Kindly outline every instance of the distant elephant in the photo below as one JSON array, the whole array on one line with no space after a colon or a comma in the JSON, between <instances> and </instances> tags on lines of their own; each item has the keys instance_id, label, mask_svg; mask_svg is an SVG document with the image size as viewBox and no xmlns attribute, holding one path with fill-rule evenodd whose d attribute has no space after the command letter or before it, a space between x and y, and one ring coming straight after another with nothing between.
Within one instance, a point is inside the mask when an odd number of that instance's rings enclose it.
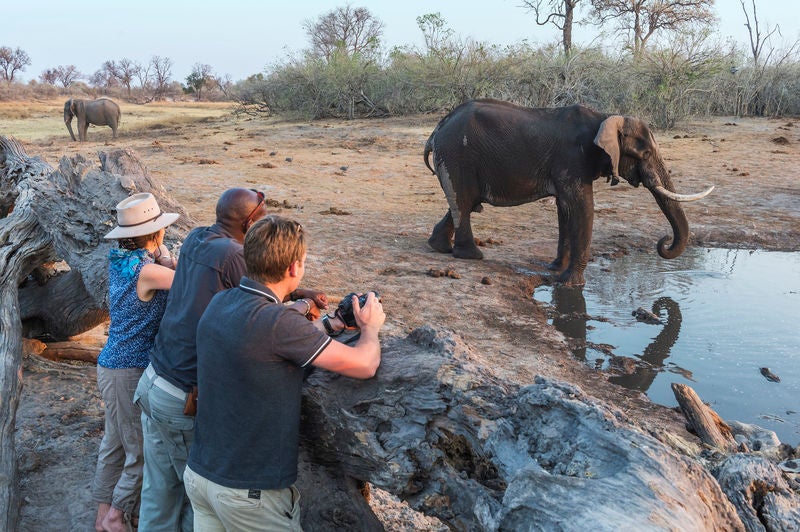
<instances>
[{"instance_id":1,"label":"distant elephant","mask_svg":"<svg viewBox=\"0 0 800 532\"><path fill-rule=\"evenodd\" d=\"M77 118L77 122L79 137L81 142L86 141L87 131L89 124L94 124L100 126L109 126L112 130L112 138L116 139L121 113L119 106L113 101L107 98L102 98L94 100L70 99L65 102L64 109L64 120L73 141L76 140L71 124L73 116Z\"/></svg>"},{"instance_id":2,"label":"distant elephant","mask_svg":"<svg viewBox=\"0 0 800 532\"><path fill-rule=\"evenodd\" d=\"M636 188L642 184L651 191L673 229L672 244L667 248L668 235L658 240L657 251L664 259L680 256L686 246L689 234L688 223L679 201L694 201L710 193L714 186L702 193L689 196L676 194L653 135L643 121L632 117L602 114L581 105L559 108L526 108L502 101L486 99L466 102L441 119L427 141L424 150L424 163L438 178L449 205L447 213L434 227L428 243L436 251L451 252L455 258L481 259L482 254L475 244L470 221L470 212L482 212L482 202L497 206L515 206L549 196L556 197L559 231L557 256L548 268L560 272L555 281L568 285L584 285L583 272L589 259L593 218L593 181L604 175L615 185L621 176ZM433 168L428 160L433 151Z\"/></svg>"}]
</instances>

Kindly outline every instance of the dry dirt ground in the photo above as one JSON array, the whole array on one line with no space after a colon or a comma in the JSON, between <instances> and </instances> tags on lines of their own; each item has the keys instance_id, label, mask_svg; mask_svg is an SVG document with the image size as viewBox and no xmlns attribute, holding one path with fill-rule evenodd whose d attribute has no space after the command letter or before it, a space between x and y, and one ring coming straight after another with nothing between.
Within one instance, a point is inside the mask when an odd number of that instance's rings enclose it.
<instances>
[{"instance_id":1,"label":"dry dirt ground","mask_svg":"<svg viewBox=\"0 0 800 532\"><path fill-rule=\"evenodd\" d=\"M425 243L433 226L445 212L446 201L435 177L429 174L422 161L423 144L440 116L349 121L292 122L225 117L176 126L156 127L132 135L122 127L118 140L111 141L109 128L90 128L88 143L72 143L66 134L24 144L29 154L39 155L55 167L60 157L81 153L96 161L96 152L129 147L200 224L212 223L215 200L225 188L239 186L262 189L275 204L273 210L301 221L312 235L305 285L325 290L334 302L347 292L375 289L381 293L388 318L383 335L402 335L426 323L446 327L485 357L485 364L512 381L529 384L537 373L577 384L587 392L621 408L644 430L661 425L690 439L677 412L651 403L644 396L609 384L607 376L574 360L560 334L547 324L544 309L530 297L541 279L526 273L553 259L557 236L556 207L546 200L513 208L488 208L473 217L476 237L486 242L483 261L464 261L431 251ZM712 184L718 188L705 200L686 205L694 245L798 251L800 247L800 192L797 169L800 162L800 126L789 119L717 119L687 124L656 135L679 192L695 193ZM94 519L87 494L103 425L93 366L45 362L26 356L23 390L17 420L23 502L22 530L89 530ZM614 188L601 181L595 182L594 256L615 256L639 248L655 254L655 242L671 230L649 192L622 184ZM390 531L435 528L433 523L413 519L390 506L382 514ZM451 270L458 275L437 277L429 275L429 270Z\"/></svg>"}]
</instances>

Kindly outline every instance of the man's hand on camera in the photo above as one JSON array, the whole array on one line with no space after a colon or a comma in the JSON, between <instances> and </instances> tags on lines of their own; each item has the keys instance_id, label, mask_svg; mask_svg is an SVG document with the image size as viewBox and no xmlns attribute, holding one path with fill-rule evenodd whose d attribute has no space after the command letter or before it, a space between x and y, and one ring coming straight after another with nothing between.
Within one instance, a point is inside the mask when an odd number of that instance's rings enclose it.
<instances>
[{"instance_id":1,"label":"man's hand on camera","mask_svg":"<svg viewBox=\"0 0 800 532\"><path fill-rule=\"evenodd\" d=\"M366 329L374 329L376 333L381 327L385 321L386 317L381 303L376 297L375 292L369 292L363 308L359 305L358 296L354 295L352 297L353 314L358 325L362 332Z\"/></svg>"}]
</instances>

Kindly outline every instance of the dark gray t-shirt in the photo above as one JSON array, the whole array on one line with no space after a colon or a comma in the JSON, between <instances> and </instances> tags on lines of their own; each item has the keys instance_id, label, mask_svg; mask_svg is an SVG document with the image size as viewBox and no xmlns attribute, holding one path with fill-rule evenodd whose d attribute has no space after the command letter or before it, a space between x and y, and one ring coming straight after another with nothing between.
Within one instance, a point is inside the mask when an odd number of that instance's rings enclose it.
<instances>
[{"instance_id":1,"label":"dark gray t-shirt","mask_svg":"<svg viewBox=\"0 0 800 532\"><path fill-rule=\"evenodd\" d=\"M319 330L300 313L281 304L268 288L244 276L239 287L219 293L212 300L199 322L197 332L198 407L194 440L187 465L196 473L220 485L240 489L278 489L292 486L297 476L301 392L304 370L331 342L331 338Z\"/></svg>"},{"instance_id":2,"label":"dark gray t-shirt","mask_svg":"<svg viewBox=\"0 0 800 532\"><path fill-rule=\"evenodd\" d=\"M209 227L196 228L189 233L182 247L173 283L168 296L166 309L163 316L151 355L151 363L158 374L188 393L197 382L196 369L196 337L197 323L214 295L223 290L238 286L240 280L246 271L242 244L235 240L221 227L215 224Z\"/></svg>"}]
</instances>

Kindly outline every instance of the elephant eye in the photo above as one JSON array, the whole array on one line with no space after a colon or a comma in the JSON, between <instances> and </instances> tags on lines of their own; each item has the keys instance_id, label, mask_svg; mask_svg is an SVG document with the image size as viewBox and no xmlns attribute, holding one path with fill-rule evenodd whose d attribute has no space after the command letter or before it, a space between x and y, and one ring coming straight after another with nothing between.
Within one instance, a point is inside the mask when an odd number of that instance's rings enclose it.
<instances>
[{"instance_id":1,"label":"elephant eye","mask_svg":"<svg viewBox=\"0 0 800 532\"><path fill-rule=\"evenodd\" d=\"M651 154L651 150L647 149L642 152L642 159L646 160L650 158Z\"/></svg>"}]
</instances>

